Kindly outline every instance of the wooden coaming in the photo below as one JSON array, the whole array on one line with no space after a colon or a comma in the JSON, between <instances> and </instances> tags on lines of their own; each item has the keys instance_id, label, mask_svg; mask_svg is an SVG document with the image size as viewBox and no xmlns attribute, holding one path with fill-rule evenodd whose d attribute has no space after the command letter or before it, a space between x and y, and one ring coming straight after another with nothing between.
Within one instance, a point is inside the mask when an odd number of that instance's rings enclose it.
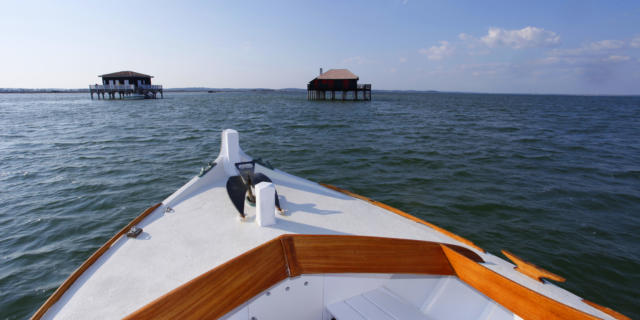
<instances>
[{"instance_id":1,"label":"wooden coaming","mask_svg":"<svg viewBox=\"0 0 640 320\"><path fill-rule=\"evenodd\" d=\"M173 318L188 319L215 318L226 314L287 277L318 273L397 273L454 275L497 303L526 319L599 319L593 316L558 302L521 285L485 267L477 262L484 262L475 252L459 246L425 241L357 236L325 235L282 235L194 279L159 298L130 315L125 319Z\"/></svg>"},{"instance_id":2,"label":"wooden coaming","mask_svg":"<svg viewBox=\"0 0 640 320\"><path fill-rule=\"evenodd\" d=\"M518 266L514 269L542 283L542 278L565 283L566 279L549 271L539 267L529 262L525 261L513 254L505 250L501 250L502 254L504 255L514 263Z\"/></svg>"},{"instance_id":3,"label":"wooden coaming","mask_svg":"<svg viewBox=\"0 0 640 320\"><path fill-rule=\"evenodd\" d=\"M123 228L115 235L104 244L67 278L36 312L31 319L40 319L52 305L56 303L75 281L97 260L122 236L126 234L131 228L142 221L147 216L151 213L162 204L161 202L152 206L147 209Z\"/></svg>"},{"instance_id":4,"label":"wooden coaming","mask_svg":"<svg viewBox=\"0 0 640 320\"><path fill-rule=\"evenodd\" d=\"M438 243L413 240L355 236L317 235L282 235L184 284L129 315L124 319L192 319L217 318L231 311L264 290L286 278L311 273L342 273L349 272L427 274L453 275L453 271ZM477 255L469 250L455 245L454 250L461 250L463 255Z\"/></svg>"},{"instance_id":5,"label":"wooden coaming","mask_svg":"<svg viewBox=\"0 0 640 320\"><path fill-rule=\"evenodd\" d=\"M297 276L301 274L340 273L391 273L453 275L453 271L447 261L438 243L413 240L381 238L375 237L315 235L297 235L280 238L285 245L291 276Z\"/></svg>"},{"instance_id":6,"label":"wooden coaming","mask_svg":"<svg viewBox=\"0 0 640 320\"><path fill-rule=\"evenodd\" d=\"M484 253L486 251L480 247L476 245L471 241L467 239L431 223L423 220L414 216L403 211L380 202L358 194L352 192L329 184L319 183L323 186L333 190L362 200L404 217L413 221L427 226L458 241L476 249Z\"/></svg>"}]
</instances>

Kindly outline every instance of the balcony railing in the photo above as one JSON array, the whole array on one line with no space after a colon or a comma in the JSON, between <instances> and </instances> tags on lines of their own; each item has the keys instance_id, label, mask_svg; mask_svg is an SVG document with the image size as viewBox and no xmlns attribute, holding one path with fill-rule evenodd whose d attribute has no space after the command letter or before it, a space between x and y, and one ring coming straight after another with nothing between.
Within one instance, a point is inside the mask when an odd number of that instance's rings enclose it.
<instances>
[{"instance_id":1,"label":"balcony railing","mask_svg":"<svg viewBox=\"0 0 640 320\"><path fill-rule=\"evenodd\" d=\"M127 85L119 85L108 84L104 85L89 85L90 90L111 90L115 91L120 90L134 90L135 86L131 84Z\"/></svg>"},{"instance_id":2,"label":"balcony railing","mask_svg":"<svg viewBox=\"0 0 640 320\"><path fill-rule=\"evenodd\" d=\"M130 84L121 84L117 85L113 84L106 84L102 85L89 85L90 90L94 90L115 91L132 91L136 89L136 85ZM162 90L162 85L146 85L137 85L137 89L148 90Z\"/></svg>"}]
</instances>

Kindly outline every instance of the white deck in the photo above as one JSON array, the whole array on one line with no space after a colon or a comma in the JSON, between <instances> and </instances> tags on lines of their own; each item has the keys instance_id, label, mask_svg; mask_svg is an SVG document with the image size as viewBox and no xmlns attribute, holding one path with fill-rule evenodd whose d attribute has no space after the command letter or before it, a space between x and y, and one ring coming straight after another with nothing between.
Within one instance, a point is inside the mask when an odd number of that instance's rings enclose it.
<instances>
[{"instance_id":1,"label":"white deck","mask_svg":"<svg viewBox=\"0 0 640 320\"><path fill-rule=\"evenodd\" d=\"M248 218L242 222L227 193L226 179L235 172L232 163L250 159L237 145L237 133L228 130L216 166L202 177L196 177L164 201L162 205L139 224L145 231L136 239L122 237L72 285L62 298L49 309L43 318L78 319L114 319L123 317L182 284L228 260L282 234L292 233L311 234L346 234L403 238L451 243L469 248L480 255L486 262L487 267L529 288L577 309L605 319L612 319L608 315L582 302L581 298L552 284L542 284L513 270L513 265L493 255L480 252L425 226L365 202L328 189L316 183L257 165L256 171L262 172L272 179L276 187L285 215L276 215L276 225L261 227L255 222L254 207L244 206ZM353 292L353 297L366 291ZM324 301L325 305L336 301Z\"/></svg>"},{"instance_id":2,"label":"white deck","mask_svg":"<svg viewBox=\"0 0 640 320\"><path fill-rule=\"evenodd\" d=\"M286 310L287 319L309 320L314 319L330 320L333 316L337 319L426 320L466 319L483 320L514 320L519 318L473 289L455 277L444 276L393 275L387 274L334 274L330 275L306 275L282 281L243 306L239 307L223 319L228 320L250 319L269 320L284 319L282 310Z\"/></svg>"}]
</instances>

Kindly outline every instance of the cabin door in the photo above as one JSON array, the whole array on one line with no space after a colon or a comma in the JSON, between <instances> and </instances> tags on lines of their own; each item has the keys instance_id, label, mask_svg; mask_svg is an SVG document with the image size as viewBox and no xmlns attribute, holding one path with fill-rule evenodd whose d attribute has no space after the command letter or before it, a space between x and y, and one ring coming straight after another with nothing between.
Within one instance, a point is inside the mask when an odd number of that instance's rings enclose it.
<instances>
[{"instance_id":1,"label":"cabin door","mask_svg":"<svg viewBox=\"0 0 640 320\"><path fill-rule=\"evenodd\" d=\"M129 85L129 80L124 80L124 85L127 86Z\"/></svg>"},{"instance_id":2,"label":"cabin door","mask_svg":"<svg viewBox=\"0 0 640 320\"><path fill-rule=\"evenodd\" d=\"M114 84L114 80L109 80L109 84L112 85Z\"/></svg>"}]
</instances>

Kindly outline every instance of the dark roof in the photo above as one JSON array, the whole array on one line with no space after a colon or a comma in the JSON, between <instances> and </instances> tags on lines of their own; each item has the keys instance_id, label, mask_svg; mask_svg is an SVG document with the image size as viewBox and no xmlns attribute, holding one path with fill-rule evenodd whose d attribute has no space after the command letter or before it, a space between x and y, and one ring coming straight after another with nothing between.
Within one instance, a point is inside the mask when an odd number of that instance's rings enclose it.
<instances>
[{"instance_id":1,"label":"dark roof","mask_svg":"<svg viewBox=\"0 0 640 320\"><path fill-rule=\"evenodd\" d=\"M353 79L357 80L360 78L354 74L347 69L331 69L317 77L317 79L323 79L321 80L329 79L334 80L349 79Z\"/></svg>"},{"instance_id":2,"label":"dark roof","mask_svg":"<svg viewBox=\"0 0 640 320\"><path fill-rule=\"evenodd\" d=\"M132 77L149 78L153 78L153 76L131 71L121 71L117 72L101 75L98 77Z\"/></svg>"}]
</instances>

